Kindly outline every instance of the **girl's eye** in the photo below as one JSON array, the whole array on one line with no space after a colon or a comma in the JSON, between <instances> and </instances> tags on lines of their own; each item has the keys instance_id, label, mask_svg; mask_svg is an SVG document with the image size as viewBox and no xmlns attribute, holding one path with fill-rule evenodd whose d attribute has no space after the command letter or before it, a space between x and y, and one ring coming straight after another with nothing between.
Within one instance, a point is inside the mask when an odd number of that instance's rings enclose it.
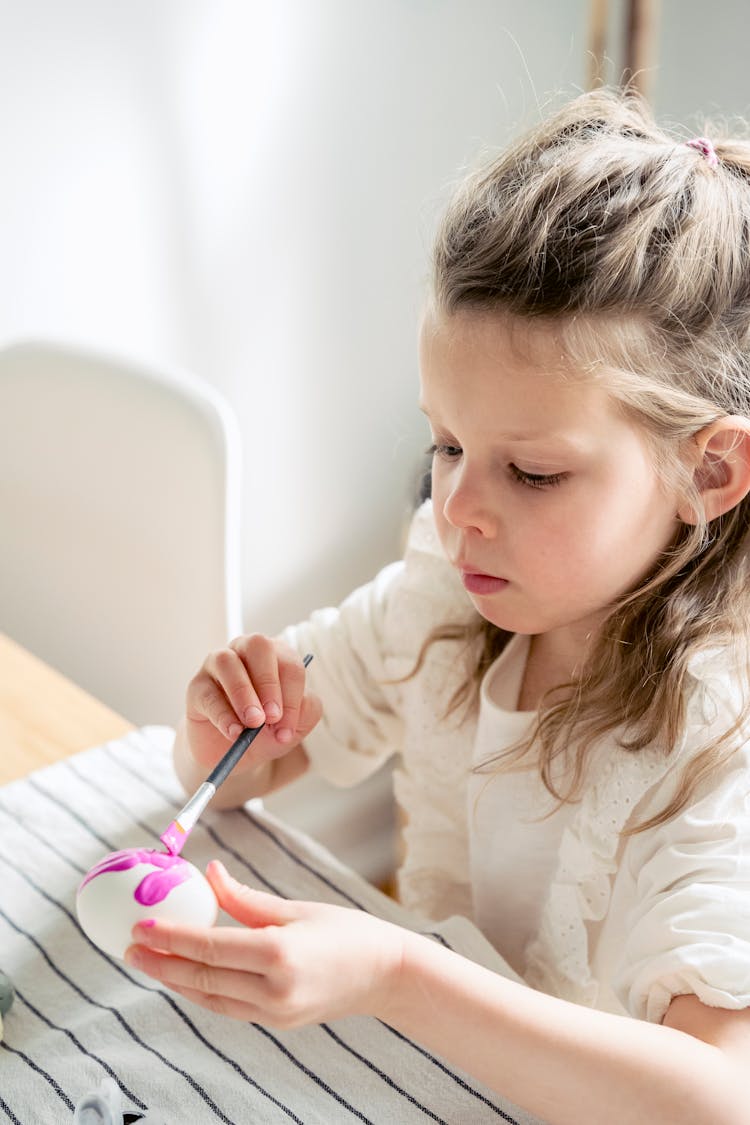
<instances>
[{"instance_id":1,"label":"girl's eye","mask_svg":"<svg viewBox=\"0 0 750 1125\"><path fill-rule=\"evenodd\" d=\"M447 444L436 443L429 446L426 451L429 456L436 456L447 460L451 460L455 459L461 455L462 451L460 447Z\"/></svg>"},{"instance_id":2,"label":"girl's eye","mask_svg":"<svg viewBox=\"0 0 750 1125\"><path fill-rule=\"evenodd\" d=\"M517 481L525 486L537 489L543 489L558 485L569 475L565 472L561 472L549 474L539 474L527 473L511 462L509 468L513 476Z\"/></svg>"}]
</instances>

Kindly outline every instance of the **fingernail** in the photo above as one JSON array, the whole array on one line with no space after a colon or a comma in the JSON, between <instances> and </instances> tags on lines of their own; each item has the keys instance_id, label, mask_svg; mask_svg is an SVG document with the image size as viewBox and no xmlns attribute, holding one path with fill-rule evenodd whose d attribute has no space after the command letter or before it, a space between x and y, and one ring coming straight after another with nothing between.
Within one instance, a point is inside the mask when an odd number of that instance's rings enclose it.
<instances>
[{"instance_id":1,"label":"fingernail","mask_svg":"<svg viewBox=\"0 0 750 1125\"><path fill-rule=\"evenodd\" d=\"M276 731L276 740L282 743L287 743L291 741L293 736L292 731L287 728L283 728Z\"/></svg>"},{"instance_id":2,"label":"fingernail","mask_svg":"<svg viewBox=\"0 0 750 1125\"><path fill-rule=\"evenodd\" d=\"M247 727L256 727L262 724L264 720L264 713L260 708L254 706L247 708L244 713L244 717Z\"/></svg>"},{"instance_id":3,"label":"fingernail","mask_svg":"<svg viewBox=\"0 0 750 1125\"><path fill-rule=\"evenodd\" d=\"M124 960L125 964L134 968L141 968L142 959L140 953L132 947L130 947L125 951Z\"/></svg>"},{"instance_id":4,"label":"fingernail","mask_svg":"<svg viewBox=\"0 0 750 1125\"><path fill-rule=\"evenodd\" d=\"M232 723L227 730L228 736L233 740L239 737L242 732L242 728L240 724L236 723Z\"/></svg>"},{"instance_id":5,"label":"fingernail","mask_svg":"<svg viewBox=\"0 0 750 1125\"><path fill-rule=\"evenodd\" d=\"M272 702L265 706L265 713L267 721L272 723L281 718L282 711L279 705L274 702Z\"/></svg>"}]
</instances>

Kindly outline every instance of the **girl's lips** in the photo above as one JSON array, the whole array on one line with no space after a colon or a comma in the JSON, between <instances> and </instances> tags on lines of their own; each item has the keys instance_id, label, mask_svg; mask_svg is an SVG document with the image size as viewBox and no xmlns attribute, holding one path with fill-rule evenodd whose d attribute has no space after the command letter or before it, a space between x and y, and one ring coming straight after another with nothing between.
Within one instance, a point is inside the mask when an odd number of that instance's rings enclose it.
<instances>
[{"instance_id":1,"label":"girl's lips","mask_svg":"<svg viewBox=\"0 0 750 1125\"><path fill-rule=\"evenodd\" d=\"M462 581L465 588L469 593L477 595L489 595L497 593L504 589L508 584L508 580L480 573L462 570L461 575Z\"/></svg>"}]
</instances>

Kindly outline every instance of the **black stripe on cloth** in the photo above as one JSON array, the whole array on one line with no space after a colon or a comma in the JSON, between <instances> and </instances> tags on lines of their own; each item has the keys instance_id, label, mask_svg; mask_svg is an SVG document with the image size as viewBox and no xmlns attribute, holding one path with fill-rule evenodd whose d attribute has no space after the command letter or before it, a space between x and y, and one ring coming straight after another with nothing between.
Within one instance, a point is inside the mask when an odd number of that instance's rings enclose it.
<instances>
[{"instance_id":1,"label":"black stripe on cloth","mask_svg":"<svg viewBox=\"0 0 750 1125\"><path fill-rule=\"evenodd\" d=\"M275 845L281 851L296 864L315 876L339 896L356 908L366 913L370 911L326 876L316 869L286 845L270 827L264 824L249 810L243 808L237 811L243 814L259 832L267 836ZM453 951L449 943L440 933L429 931L420 931L423 936L431 937L448 949Z\"/></svg>"},{"instance_id":2,"label":"black stripe on cloth","mask_svg":"<svg viewBox=\"0 0 750 1125\"><path fill-rule=\"evenodd\" d=\"M0 812L10 820L15 828L21 828L38 842L47 848L71 867L82 876L86 874L86 869L73 861L58 850L42 832L31 826L28 823L19 821L9 809L0 802Z\"/></svg>"},{"instance_id":3,"label":"black stripe on cloth","mask_svg":"<svg viewBox=\"0 0 750 1125\"><path fill-rule=\"evenodd\" d=\"M388 1075L368 1059L348 1044L326 1024L320 1024L321 1028L336 1044L356 1058L377 1075L391 1088L433 1120L441 1125L450 1125L443 1119L438 1116L405 1090Z\"/></svg>"},{"instance_id":4,"label":"black stripe on cloth","mask_svg":"<svg viewBox=\"0 0 750 1125\"><path fill-rule=\"evenodd\" d=\"M155 1048L146 1043L128 1023L118 1010L94 999L87 994L61 969L55 963L43 945L28 931L9 916L0 905L0 916L18 933L23 935L38 951L54 973L85 1001L94 1007L110 1013L134 1042L143 1049L156 1057L166 1066L185 1079L192 1088L222 1121L229 1125L234 1125L209 1095L192 1076L163 1055ZM54 903L54 899L36 887L50 901ZM0 858L10 866L6 857L0 854ZM146 989L157 995L161 994L158 990ZM34 886L32 881L23 875L27 882Z\"/></svg>"},{"instance_id":5,"label":"black stripe on cloth","mask_svg":"<svg viewBox=\"0 0 750 1125\"><path fill-rule=\"evenodd\" d=\"M93 951L132 985L149 993L160 997L184 1023L204 1047L230 1066L240 1078L284 1112L290 1119L302 1125L292 1110L257 1082L234 1060L210 1042L177 1003L169 993L162 989L148 986L134 978L122 965L99 950L83 931L77 919L62 903L36 884L24 871L15 872L47 901L67 917ZM0 906L0 915L4 915L11 926L21 932L37 945L36 939L15 925L4 913ZM92 1004L110 1011L114 1010L91 1000ZM12 867L6 856L0 853L0 859ZM43 956L49 961L44 950L40 948ZM56 854L61 855L57 850L48 845ZM146 1051L153 1049L144 1044Z\"/></svg>"},{"instance_id":6,"label":"black stripe on cloth","mask_svg":"<svg viewBox=\"0 0 750 1125\"><path fill-rule=\"evenodd\" d=\"M332 882L329 878L316 869L310 864L296 854L266 826L261 824L255 816L250 811L243 807L237 811L252 823L255 828L270 839L278 848L298 865L313 875L351 905L362 911L367 910L355 898Z\"/></svg>"},{"instance_id":7,"label":"black stripe on cloth","mask_svg":"<svg viewBox=\"0 0 750 1125\"><path fill-rule=\"evenodd\" d=\"M511 1125L519 1125L517 1119L512 1117L480 1092L476 1090L445 1064L431 1054L423 1047L388 1025L384 1024L395 1036L411 1046L419 1053L425 1056L448 1076L454 1079L456 1083L469 1093L482 1102L497 1115Z\"/></svg>"},{"instance_id":8,"label":"black stripe on cloth","mask_svg":"<svg viewBox=\"0 0 750 1125\"><path fill-rule=\"evenodd\" d=\"M378 1021L391 1034L410 1046L454 1081L460 1088L491 1109L498 1116L512 1125L518 1125L516 1119L511 1117L491 1100L466 1082L463 1078L426 1049L387 1024ZM342 898L364 912L369 911L341 888L309 864L284 843L271 828L261 823L252 812L243 807L239 809L257 830L267 836L273 844L297 865L303 868L316 877ZM104 748L118 766L152 788L178 811L180 804L160 787L153 785L147 777L132 767L129 762L122 762L110 745ZM224 849L255 874L254 870L241 854L224 842L220 835L207 825L203 825L204 830ZM452 945L439 932L423 931L422 935L436 940L453 953ZM287 898L281 891L263 877L264 885L280 897Z\"/></svg>"},{"instance_id":9,"label":"black stripe on cloth","mask_svg":"<svg viewBox=\"0 0 750 1125\"><path fill-rule=\"evenodd\" d=\"M11 1047L6 1041L0 1041L0 1048L20 1058L31 1069L40 1075L50 1086L72 1113L76 1109L74 1104L60 1086L54 1078L24 1052L18 1049Z\"/></svg>"},{"instance_id":10,"label":"black stripe on cloth","mask_svg":"<svg viewBox=\"0 0 750 1125\"><path fill-rule=\"evenodd\" d=\"M351 1112L355 1117L369 1125L376 1125L372 1121L348 1102L336 1091L331 1087L317 1074L295 1057L289 1049L266 1028L259 1024L253 1024L253 1027L276 1046L289 1060L318 1086L331 1096L339 1104Z\"/></svg>"},{"instance_id":11,"label":"black stripe on cloth","mask_svg":"<svg viewBox=\"0 0 750 1125\"><path fill-rule=\"evenodd\" d=\"M45 788L39 785L37 780L32 776L26 778L26 783L39 794L49 801L61 808L81 827L85 829L87 833L96 839L109 851L115 851L116 845L109 841L94 830L94 828L57 796L48 792Z\"/></svg>"},{"instance_id":12,"label":"black stripe on cloth","mask_svg":"<svg viewBox=\"0 0 750 1125\"><path fill-rule=\"evenodd\" d=\"M186 1080L193 1089L225 1125L234 1125L209 1095L192 1076L163 1055L155 1048L146 1043L129 1024L118 1010L95 1000L83 991L66 973L57 966L41 943L28 931L13 920L0 905L0 914L13 929L31 942L47 963L53 972L84 1000L93 1007L108 1012L113 1015L122 1028L139 1047L157 1057L163 1064Z\"/></svg>"},{"instance_id":13,"label":"black stripe on cloth","mask_svg":"<svg viewBox=\"0 0 750 1125\"><path fill-rule=\"evenodd\" d=\"M22 1125L22 1124L12 1111L0 1094L0 1109L6 1113L9 1122L13 1125Z\"/></svg>"},{"instance_id":14,"label":"black stripe on cloth","mask_svg":"<svg viewBox=\"0 0 750 1125\"><path fill-rule=\"evenodd\" d=\"M116 1083L124 1095L138 1105L141 1109L146 1110L147 1106L124 1083L106 1061L86 1048L70 1030L54 1022L43 1013L26 997L17 988L15 989L16 999L26 1005L32 1013L52 1030L60 1032L66 1036L80 1052L99 1064Z\"/></svg>"}]
</instances>

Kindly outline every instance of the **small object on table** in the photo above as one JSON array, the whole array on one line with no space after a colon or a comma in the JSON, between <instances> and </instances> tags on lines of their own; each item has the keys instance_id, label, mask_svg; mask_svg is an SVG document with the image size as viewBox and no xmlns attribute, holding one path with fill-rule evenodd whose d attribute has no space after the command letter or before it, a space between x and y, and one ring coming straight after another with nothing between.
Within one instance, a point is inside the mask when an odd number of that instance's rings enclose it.
<instances>
[{"instance_id":1,"label":"small object on table","mask_svg":"<svg viewBox=\"0 0 750 1125\"><path fill-rule=\"evenodd\" d=\"M6 974L0 971L0 1015L5 1015L12 1006L15 994L12 983Z\"/></svg>"},{"instance_id":2,"label":"small object on table","mask_svg":"<svg viewBox=\"0 0 750 1125\"><path fill-rule=\"evenodd\" d=\"M96 1090L87 1094L77 1102L74 1112L73 1125L129 1125L136 1122L146 1125L165 1125L165 1119L161 1114L146 1111L142 1113L123 1110L121 1091L112 1078L106 1076Z\"/></svg>"},{"instance_id":3,"label":"small object on table","mask_svg":"<svg viewBox=\"0 0 750 1125\"><path fill-rule=\"evenodd\" d=\"M0 1041L3 1037L3 1017L10 1009L13 1003L15 994L13 986L6 974L0 971Z\"/></svg>"}]
</instances>

